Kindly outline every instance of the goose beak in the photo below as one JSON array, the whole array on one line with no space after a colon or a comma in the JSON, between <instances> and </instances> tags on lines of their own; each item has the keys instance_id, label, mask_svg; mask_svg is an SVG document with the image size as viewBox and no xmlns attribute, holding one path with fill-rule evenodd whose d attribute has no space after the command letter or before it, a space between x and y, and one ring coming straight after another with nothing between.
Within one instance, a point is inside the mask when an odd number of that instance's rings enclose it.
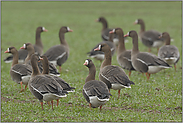
<instances>
[{"instance_id":1,"label":"goose beak","mask_svg":"<svg viewBox=\"0 0 183 123\"><path fill-rule=\"evenodd\" d=\"M22 47L19 48L21 49L25 49L23 45Z\"/></svg>"},{"instance_id":2,"label":"goose beak","mask_svg":"<svg viewBox=\"0 0 183 123\"><path fill-rule=\"evenodd\" d=\"M44 28L43 32L47 32L49 30L45 29Z\"/></svg>"},{"instance_id":3,"label":"goose beak","mask_svg":"<svg viewBox=\"0 0 183 123\"><path fill-rule=\"evenodd\" d=\"M86 63L82 64L86 66L87 64L87 62L84 62Z\"/></svg>"},{"instance_id":4,"label":"goose beak","mask_svg":"<svg viewBox=\"0 0 183 123\"><path fill-rule=\"evenodd\" d=\"M7 50L3 53L9 53L9 51Z\"/></svg>"},{"instance_id":5,"label":"goose beak","mask_svg":"<svg viewBox=\"0 0 183 123\"><path fill-rule=\"evenodd\" d=\"M68 32L72 32L74 31L70 29L69 31L68 29Z\"/></svg>"},{"instance_id":6,"label":"goose beak","mask_svg":"<svg viewBox=\"0 0 183 123\"><path fill-rule=\"evenodd\" d=\"M163 36L161 35L158 37L161 38Z\"/></svg>"},{"instance_id":7,"label":"goose beak","mask_svg":"<svg viewBox=\"0 0 183 123\"><path fill-rule=\"evenodd\" d=\"M134 22L133 25L136 25L138 23Z\"/></svg>"},{"instance_id":8,"label":"goose beak","mask_svg":"<svg viewBox=\"0 0 183 123\"><path fill-rule=\"evenodd\" d=\"M98 46L97 48L94 49L94 51L99 51L100 50Z\"/></svg>"},{"instance_id":9,"label":"goose beak","mask_svg":"<svg viewBox=\"0 0 183 123\"><path fill-rule=\"evenodd\" d=\"M128 37L130 35L127 34L125 35L124 36L124 37Z\"/></svg>"},{"instance_id":10,"label":"goose beak","mask_svg":"<svg viewBox=\"0 0 183 123\"><path fill-rule=\"evenodd\" d=\"M98 19L96 19L95 22L98 22Z\"/></svg>"},{"instance_id":11,"label":"goose beak","mask_svg":"<svg viewBox=\"0 0 183 123\"><path fill-rule=\"evenodd\" d=\"M108 33L112 34L115 32L111 31Z\"/></svg>"}]
</instances>

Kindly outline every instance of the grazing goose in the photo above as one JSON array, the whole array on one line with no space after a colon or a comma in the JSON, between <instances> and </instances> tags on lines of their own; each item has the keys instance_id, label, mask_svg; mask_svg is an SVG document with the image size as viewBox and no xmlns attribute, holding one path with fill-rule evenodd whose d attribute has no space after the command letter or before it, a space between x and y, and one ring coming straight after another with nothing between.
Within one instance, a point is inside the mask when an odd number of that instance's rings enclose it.
<instances>
[{"instance_id":1,"label":"grazing goose","mask_svg":"<svg viewBox=\"0 0 183 123\"><path fill-rule=\"evenodd\" d=\"M143 20L142 19L138 19L133 23L136 24L140 24L141 28L139 34L140 39L144 45L148 47L149 48L149 52L151 52L151 48L154 47L158 48L157 49L158 52L159 48L160 47L165 43L163 42L165 42L163 38L159 38L159 37L161 34L160 32L153 30L151 30L145 31L145 24Z\"/></svg>"},{"instance_id":2,"label":"grazing goose","mask_svg":"<svg viewBox=\"0 0 183 123\"><path fill-rule=\"evenodd\" d=\"M113 42L113 34L109 34L109 40L107 41L103 41L99 43L89 52L86 54L89 54L89 57L94 58L100 61L101 63L104 59L104 52L100 51L94 51L94 49L98 47L100 44L104 43L108 44L111 50L112 56L114 55L116 48L116 47Z\"/></svg>"},{"instance_id":3,"label":"grazing goose","mask_svg":"<svg viewBox=\"0 0 183 123\"><path fill-rule=\"evenodd\" d=\"M86 63L82 64L89 68L89 75L86 77L85 84L83 87L83 91L82 92L84 97L89 104L90 109L92 108L90 107L95 108L100 107L100 112L102 108L102 104L103 106L108 100L109 102L109 97L112 96L109 91L107 85L103 82L95 80L96 69L94 64L93 64L92 60L88 59L87 58L85 62Z\"/></svg>"},{"instance_id":4,"label":"grazing goose","mask_svg":"<svg viewBox=\"0 0 183 123\"><path fill-rule=\"evenodd\" d=\"M100 44L102 45L98 45L100 46L94 50L96 50L103 51L105 55L105 57L103 63L102 63L100 68L99 79L104 82L105 82L109 89L119 90L118 91L118 100L120 96L120 90L123 88L131 88L130 84L134 84L134 82L130 81L128 77L122 68L118 67L120 66L111 65L112 58L111 57L111 51L108 45L106 44Z\"/></svg>"},{"instance_id":5,"label":"grazing goose","mask_svg":"<svg viewBox=\"0 0 183 123\"><path fill-rule=\"evenodd\" d=\"M45 32L49 31L47 30L43 27L37 27L36 32L36 39L34 47L36 53L40 55L43 53L43 47L41 39L41 32ZM24 63L24 61L27 56L28 52L24 50L20 49L18 51L19 56L18 61L18 63ZM9 63L12 62L13 58L13 55L12 55L8 56L8 57L4 59L5 63Z\"/></svg>"},{"instance_id":6,"label":"grazing goose","mask_svg":"<svg viewBox=\"0 0 183 123\"><path fill-rule=\"evenodd\" d=\"M18 52L16 48L14 47L10 47L3 53L11 53L13 55L13 59L10 71L10 75L12 79L12 80L19 84L21 84L21 89L20 93L21 92L24 90L22 86L23 83L25 86L25 90L26 90L28 83L29 80L32 72L32 67L28 65L24 64L18 64Z\"/></svg>"},{"instance_id":7,"label":"grazing goose","mask_svg":"<svg viewBox=\"0 0 183 123\"><path fill-rule=\"evenodd\" d=\"M19 49L25 49L23 50L28 51L28 54L25 60L25 64L31 65L31 61L30 60L32 55L35 54L35 51L32 44L30 43L26 43ZM49 62L49 67L50 75L60 76L60 74L57 69L53 64ZM42 72L43 70L43 65L39 62L38 61L38 66L40 71Z\"/></svg>"},{"instance_id":8,"label":"grazing goose","mask_svg":"<svg viewBox=\"0 0 183 123\"><path fill-rule=\"evenodd\" d=\"M165 45L160 48L158 53L158 57L159 57L167 62L169 65L174 64L175 72L176 70L176 65L180 58L180 54L178 48L176 46L172 45L170 45L171 40L170 37L169 33L167 32L163 32L161 36L159 36L165 39Z\"/></svg>"},{"instance_id":9,"label":"grazing goose","mask_svg":"<svg viewBox=\"0 0 183 123\"><path fill-rule=\"evenodd\" d=\"M74 92L74 90L75 88L70 86L70 85L61 78L57 76L52 76L60 85L63 89L64 90L68 92ZM49 74L49 65L48 60L46 56L42 56L40 57L44 59L40 61L42 62L41 63L43 64L43 69L42 74L46 74L45 75ZM59 100L57 100L57 107L59 103Z\"/></svg>"},{"instance_id":10,"label":"grazing goose","mask_svg":"<svg viewBox=\"0 0 183 123\"><path fill-rule=\"evenodd\" d=\"M136 70L143 73L146 73L147 79L148 81L151 73L152 74L153 74L158 72L163 69L169 68L172 66L170 66L163 60L157 57L157 56L150 53L144 52L140 52L138 48L138 36L136 31L133 30L129 32L124 36L128 36L132 38L133 44L133 48L131 54L131 56L132 64L135 69Z\"/></svg>"},{"instance_id":11,"label":"grazing goose","mask_svg":"<svg viewBox=\"0 0 183 123\"><path fill-rule=\"evenodd\" d=\"M62 97L66 97L67 92L63 90L63 89L52 76L48 75L46 76L41 74L38 68L38 63L37 65L38 60L43 59L37 56L39 55L33 54L31 57L31 63L33 71L31 75L31 77L28 83L29 87L29 88L31 92L41 103L42 108L43 110L43 100L48 102L51 101L52 105L52 110L53 108L53 100L57 100L61 98Z\"/></svg>"},{"instance_id":12,"label":"grazing goose","mask_svg":"<svg viewBox=\"0 0 183 123\"><path fill-rule=\"evenodd\" d=\"M51 63L53 63L56 67L58 64L60 72L61 72L61 67L63 63L65 63L68 58L69 54L69 47L65 39L65 33L74 31L72 30L68 27L64 26L60 28L59 35L60 41L60 45L56 45L47 50L46 53L42 54L45 55L47 57L50 62Z\"/></svg>"},{"instance_id":13,"label":"grazing goose","mask_svg":"<svg viewBox=\"0 0 183 123\"><path fill-rule=\"evenodd\" d=\"M131 71L134 70L135 70L132 65L131 60L131 50L126 50L124 40L124 34L122 29L120 28L116 28L111 31L109 32L112 33L117 34L119 39L119 41L117 51L117 60L120 66L124 69L129 70L129 76L131 75Z\"/></svg>"}]
</instances>

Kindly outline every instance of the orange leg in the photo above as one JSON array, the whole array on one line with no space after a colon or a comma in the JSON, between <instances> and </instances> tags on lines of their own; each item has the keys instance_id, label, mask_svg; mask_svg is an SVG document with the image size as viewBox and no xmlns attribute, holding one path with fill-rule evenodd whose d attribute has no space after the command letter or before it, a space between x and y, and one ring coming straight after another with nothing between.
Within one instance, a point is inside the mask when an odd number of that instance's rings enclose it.
<instances>
[{"instance_id":1,"label":"orange leg","mask_svg":"<svg viewBox=\"0 0 183 123\"><path fill-rule=\"evenodd\" d=\"M24 89L23 88L22 82L20 82L21 86L21 91L19 92L23 92Z\"/></svg>"},{"instance_id":2,"label":"orange leg","mask_svg":"<svg viewBox=\"0 0 183 123\"><path fill-rule=\"evenodd\" d=\"M25 91L27 87L27 86L26 84L25 87Z\"/></svg>"},{"instance_id":3,"label":"orange leg","mask_svg":"<svg viewBox=\"0 0 183 123\"><path fill-rule=\"evenodd\" d=\"M174 64L175 72L176 70L176 65Z\"/></svg>"},{"instance_id":4,"label":"orange leg","mask_svg":"<svg viewBox=\"0 0 183 123\"><path fill-rule=\"evenodd\" d=\"M52 107L53 110L53 100L51 101Z\"/></svg>"},{"instance_id":5,"label":"orange leg","mask_svg":"<svg viewBox=\"0 0 183 123\"><path fill-rule=\"evenodd\" d=\"M100 112L102 108L102 104L100 107Z\"/></svg>"},{"instance_id":6,"label":"orange leg","mask_svg":"<svg viewBox=\"0 0 183 123\"><path fill-rule=\"evenodd\" d=\"M148 73L146 73L147 81L149 80L150 76L150 74Z\"/></svg>"},{"instance_id":7,"label":"orange leg","mask_svg":"<svg viewBox=\"0 0 183 123\"><path fill-rule=\"evenodd\" d=\"M129 71L129 78L131 74L131 71Z\"/></svg>"},{"instance_id":8,"label":"orange leg","mask_svg":"<svg viewBox=\"0 0 183 123\"><path fill-rule=\"evenodd\" d=\"M159 47L157 47L157 54L159 51Z\"/></svg>"},{"instance_id":9,"label":"orange leg","mask_svg":"<svg viewBox=\"0 0 183 123\"><path fill-rule=\"evenodd\" d=\"M59 103L59 99L57 99L57 107Z\"/></svg>"},{"instance_id":10,"label":"orange leg","mask_svg":"<svg viewBox=\"0 0 183 123\"><path fill-rule=\"evenodd\" d=\"M91 103L89 103L89 107L91 111Z\"/></svg>"},{"instance_id":11,"label":"orange leg","mask_svg":"<svg viewBox=\"0 0 183 123\"><path fill-rule=\"evenodd\" d=\"M43 109L44 111L43 106L43 102L41 102L42 111Z\"/></svg>"},{"instance_id":12,"label":"orange leg","mask_svg":"<svg viewBox=\"0 0 183 123\"><path fill-rule=\"evenodd\" d=\"M118 90L118 100L120 96L120 90Z\"/></svg>"}]
</instances>

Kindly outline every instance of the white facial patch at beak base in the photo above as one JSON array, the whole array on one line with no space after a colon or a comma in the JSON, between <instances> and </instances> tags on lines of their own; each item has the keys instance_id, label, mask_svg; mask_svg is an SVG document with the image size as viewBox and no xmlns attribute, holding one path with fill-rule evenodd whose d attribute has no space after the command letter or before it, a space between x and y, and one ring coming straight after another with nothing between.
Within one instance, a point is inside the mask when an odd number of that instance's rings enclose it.
<instances>
[{"instance_id":1,"label":"white facial patch at beak base","mask_svg":"<svg viewBox=\"0 0 183 123\"><path fill-rule=\"evenodd\" d=\"M112 30L114 34L115 30L115 29Z\"/></svg>"},{"instance_id":2,"label":"white facial patch at beak base","mask_svg":"<svg viewBox=\"0 0 183 123\"><path fill-rule=\"evenodd\" d=\"M69 29L71 28L67 27L67 31L71 30Z\"/></svg>"},{"instance_id":3,"label":"white facial patch at beak base","mask_svg":"<svg viewBox=\"0 0 183 123\"><path fill-rule=\"evenodd\" d=\"M43 32L45 29L45 27L42 27Z\"/></svg>"},{"instance_id":4,"label":"white facial patch at beak base","mask_svg":"<svg viewBox=\"0 0 183 123\"><path fill-rule=\"evenodd\" d=\"M10 52L10 50L11 49L7 48L7 51Z\"/></svg>"},{"instance_id":5,"label":"white facial patch at beak base","mask_svg":"<svg viewBox=\"0 0 183 123\"><path fill-rule=\"evenodd\" d=\"M99 48L100 51L101 49L101 45L100 44L98 48Z\"/></svg>"},{"instance_id":6,"label":"white facial patch at beak base","mask_svg":"<svg viewBox=\"0 0 183 123\"><path fill-rule=\"evenodd\" d=\"M85 60L86 65L90 64L89 63L89 61L87 60Z\"/></svg>"},{"instance_id":7,"label":"white facial patch at beak base","mask_svg":"<svg viewBox=\"0 0 183 123\"><path fill-rule=\"evenodd\" d=\"M138 20L135 20L136 25L138 22Z\"/></svg>"},{"instance_id":8,"label":"white facial patch at beak base","mask_svg":"<svg viewBox=\"0 0 183 123\"><path fill-rule=\"evenodd\" d=\"M24 44L23 47L26 48L26 44Z\"/></svg>"},{"instance_id":9,"label":"white facial patch at beak base","mask_svg":"<svg viewBox=\"0 0 183 123\"><path fill-rule=\"evenodd\" d=\"M129 32L127 34L129 37Z\"/></svg>"}]
</instances>

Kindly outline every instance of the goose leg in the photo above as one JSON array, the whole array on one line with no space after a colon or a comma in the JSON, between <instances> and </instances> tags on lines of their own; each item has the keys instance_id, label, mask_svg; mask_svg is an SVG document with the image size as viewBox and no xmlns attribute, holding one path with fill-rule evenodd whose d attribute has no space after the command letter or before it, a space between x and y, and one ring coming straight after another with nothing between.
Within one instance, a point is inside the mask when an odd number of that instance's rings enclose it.
<instances>
[{"instance_id":1,"label":"goose leg","mask_svg":"<svg viewBox=\"0 0 183 123\"><path fill-rule=\"evenodd\" d=\"M174 64L175 72L176 70L176 65Z\"/></svg>"},{"instance_id":2,"label":"goose leg","mask_svg":"<svg viewBox=\"0 0 183 123\"><path fill-rule=\"evenodd\" d=\"M118 100L120 96L120 90L118 90Z\"/></svg>"},{"instance_id":3,"label":"goose leg","mask_svg":"<svg viewBox=\"0 0 183 123\"><path fill-rule=\"evenodd\" d=\"M53 100L51 101L52 107L53 110Z\"/></svg>"},{"instance_id":4,"label":"goose leg","mask_svg":"<svg viewBox=\"0 0 183 123\"><path fill-rule=\"evenodd\" d=\"M148 73L146 73L147 81L149 80L150 76L150 74Z\"/></svg>"},{"instance_id":5,"label":"goose leg","mask_svg":"<svg viewBox=\"0 0 183 123\"><path fill-rule=\"evenodd\" d=\"M91 103L89 103L90 111L91 109Z\"/></svg>"},{"instance_id":6,"label":"goose leg","mask_svg":"<svg viewBox=\"0 0 183 123\"><path fill-rule=\"evenodd\" d=\"M42 111L43 109L44 111L43 106L43 102L41 102Z\"/></svg>"},{"instance_id":7,"label":"goose leg","mask_svg":"<svg viewBox=\"0 0 183 123\"><path fill-rule=\"evenodd\" d=\"M131 71L129 71L129 78L131 74Z\"/></svg>"},{"instance_id":8,"label":"goose leg","mask_svg":"<svg viewBox=\"0 0 183 123\"><path fill-rule=\"evenodd\" d=\"M47 104L50 106L50 102L48 100Z\"/></svg>"},{"instance_id":9,"label":"goose leg","mask_svg":"<svg viewBox=\"0 0 183 123\"><path fill-rule=\"evenodd\" d=\"M27 87L27 86L26 84L25 87L25 91Z\"/></svg>"},{"instance_id":10,"label":"goose leg","mask_svg":"<svg viewBox=\"0 0 183 123\"><path fill-rule=\"evenodd\" d=\"M23 92L24 89L23 88L22 82L20 82L21 86L21 91L19 92Z\"/></svg>"},{"instance_id":11,"label":"goose leg","mask_svg":"<svg viewBox=\"0 0 183 123\"><path fill-rule=\"evenodd\" d=\"M159 47L157 47L157 54L159 51Z\"/></svg>"},{"instance_id":12,"label":"goose leg","mask_svg":"<svg viewBox=\"0 0 183 123\"><path fill-rule=\"evenodd\" d=\"M59 66L59 71L61 74L61 66Z\"/></svg>"},{"instance_id":13,"label":"goose leg","mask_svg":"<svg viewBox=\"0 0 183 123\"><path fill-rule=\"evenodd\" d=\"M57 107L59 103L59 99L57 99Z\"/></svg>"},{"instance_id":14,"label":"goose leg","mask_svg":"<svg viewBox=\"0 0 183 123\"><path fill-rule=\"evenodd\" d=\"M102 108L102 104L100 107L100 112Z\"/></svg>"}]
</instances>

